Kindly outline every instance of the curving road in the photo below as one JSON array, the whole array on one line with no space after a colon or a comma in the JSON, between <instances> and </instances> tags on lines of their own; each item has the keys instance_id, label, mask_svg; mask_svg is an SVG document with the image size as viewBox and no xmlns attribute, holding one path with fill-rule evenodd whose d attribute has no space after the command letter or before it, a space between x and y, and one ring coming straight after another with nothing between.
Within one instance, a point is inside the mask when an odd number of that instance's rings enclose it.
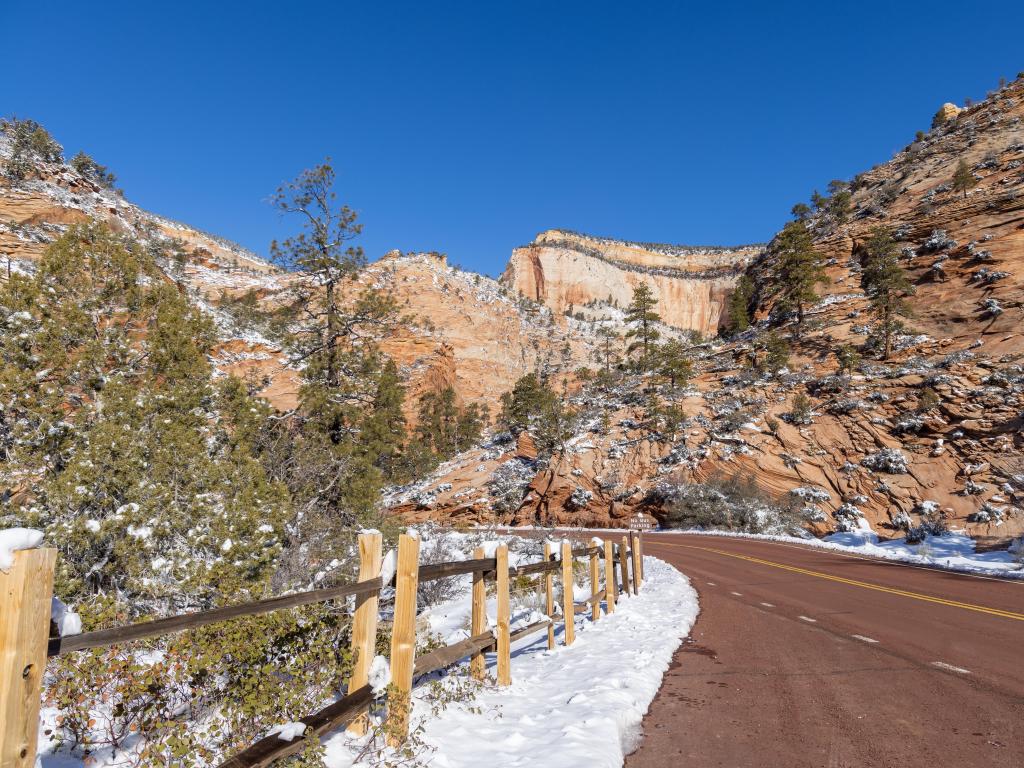
<instances>
[{"instance_id":1,"label":"curving road","mask_svg":"<svg viewBox=\"0 0 1024 768\"><path fill-rule=\"evenodd\" d=\"M689 641L681 647L644 722L644 738L626 764L631 768L673 766L826 766L830 768L881 766L1024 766L1024 583L950 573L775 542L722 537L647 534L644 553L666 560L689 576L700 597L701 612Z\"/></svg>"}]
</instances>

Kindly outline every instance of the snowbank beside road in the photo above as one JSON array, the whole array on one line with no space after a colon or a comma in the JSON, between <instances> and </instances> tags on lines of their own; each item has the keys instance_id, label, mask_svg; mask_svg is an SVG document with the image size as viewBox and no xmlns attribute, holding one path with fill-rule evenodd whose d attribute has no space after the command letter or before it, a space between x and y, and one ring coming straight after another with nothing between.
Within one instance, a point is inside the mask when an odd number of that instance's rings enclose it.
<instances>
[{"instance_id":1,"label":"snowbank beside road","mask_svg":"<svg viewBox=\"0 0 1024 768\"><path fill-rule=\"evenodd\" d=\"M683 530L659 530L658 533L750 538L796 544L961 572L1010 578L1024 579L1024 567L1009 550L1004 550L978 553L975 548L975 541L960 531L940 536L928 536L920 544L908 544L904 538L883 541L873 532L865 530L832 534L821 539L781 535L758 534L723 531Z\"/></svg>"},{"instance_id":2,"label":"snowbank beside road","mask_svg":"<svg viewBox=\"0 0 1024 768\"><path fill-rule=\"evenodd\" d=\"M697 596L688 579L670 565L650 556L645 558L646 579L639 596L621 597L615 612L594 623L580 615L576 617L576 642L570 647L562 645L562 631L559 623L556 649L547 651L545 631L539 632L513 645L512 685L506 688L483 686L472 699L432 715L431 686L419 686L413 693L413 726L422 725L419 738L431 755L422 757L423 764L445 768L473 768L486 763L510 768L542 765L546 768L617 768L639 740L641 722L681 641L687 636L699 612ZM367 740L336 733L324 739L329 768L346 768L370 764L354 761ZM466 680L465 667L454 670L449 681ZM489 673L493 675L493 657L488 657Z\"/></svg>"}]
</instances>

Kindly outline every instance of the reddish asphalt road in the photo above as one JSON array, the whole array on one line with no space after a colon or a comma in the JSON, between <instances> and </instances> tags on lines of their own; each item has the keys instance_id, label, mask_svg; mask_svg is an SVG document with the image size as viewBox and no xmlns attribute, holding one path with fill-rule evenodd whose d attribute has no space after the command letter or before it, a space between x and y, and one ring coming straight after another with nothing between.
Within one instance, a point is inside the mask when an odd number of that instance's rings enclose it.
<instances>
[{"instance_id":1,"label":"reddish asphalt road","mask_svg":"<svg viewBox=\"0 0 1024 768\"><path fill-rule=\"evenodd\" d=\"M666 560L688 575L700 596L701 612L690 639L681 647L643 724L644 736L637 751L627 759L628 768L731 766L826 766L833 768L869 766L1024 766L1024 583L960 575L779 543L723 537L646 534L645 553Z\"/></svg>"}]
</instances>

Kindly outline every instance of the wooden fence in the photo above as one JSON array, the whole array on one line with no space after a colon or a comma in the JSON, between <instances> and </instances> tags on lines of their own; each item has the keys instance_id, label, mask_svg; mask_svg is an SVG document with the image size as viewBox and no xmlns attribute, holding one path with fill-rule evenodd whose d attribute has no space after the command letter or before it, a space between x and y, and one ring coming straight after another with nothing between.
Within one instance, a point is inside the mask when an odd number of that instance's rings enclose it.
<instances>
[{"instance_id":1,"label":"wooden fence","mask_svg":"<svg viewBox=\"0 0 1024 768\"><path fill-rule=\"evenodd\" d=\"M574 615L589 612L592 621L600 620L603 600L607 614L614 612L619 595L638 594L643 578L641 536L632 531L619 542L604 540L601 546L575 547L564 541L557 556L545 542L543 560L510 568L507 545L499 545L490 559L478 547L470 560L419 565L419 539L404 534L399 539L395 577L386 585L381 578L382 538L377 532L359 535L359 581L338 587L320 589L64 637L52 636L51 601L56 549L43 549L15 552L13 568L0 574L0 768L30 768L34 767L43 675L49 657L179 632L221 621L331 600L355 597L351 642L355 665L344 697L299 721L307 725L303 736L287 742L271 734L221 763L220 768L261 767L303 750L307 740L344 725L355 735L364 735L368 727L367 712L376 700L368 680L378 628L379 594L384 587L396 587L390 650L391 683L387 693L387 740L396 747L408 736L411 694L414 678L455 665L468 656L471 677L485 678L485 652L496 651L497 684L511 684L511 644L546 628L548 648L554 648L556 620L554 580L559 572L563 587L562 619L564 644L571 645L575 638ZM470 638L415 657L417 592L421 583L462 574L472 574ZM541 574L546 619L511 632L510 579ZM588 558L591 597L577 602L574 598L573 563L579 558ZM493 631L486 627L486 581L496 582L497 620Z\"/></svg>"}]
</instances>

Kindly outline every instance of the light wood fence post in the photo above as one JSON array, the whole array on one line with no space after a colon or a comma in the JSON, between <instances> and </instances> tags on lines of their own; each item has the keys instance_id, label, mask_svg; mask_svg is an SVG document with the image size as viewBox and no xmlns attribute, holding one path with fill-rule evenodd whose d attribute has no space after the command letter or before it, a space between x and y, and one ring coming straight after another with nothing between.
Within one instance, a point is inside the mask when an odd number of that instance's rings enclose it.
<instances>
[{"instance_id":1,"label":"light wood fence post","mask_svg":"<svg viewBox=\"0 0 1024 768\"><path fill-rule=\"evenodd\" d=\"M619 553L619 560L622 585L622 594L627 597L630 592L629 570L628 557L628 549L629 549L627 537L623 535Z\"/></svg>"},{"instance_id":2,"label":"light wood fence post","mask_svg":"<svg viewBox=\"0 0 1024 768\"><path fill-rule=\"evenodd\" d=\"M15 552L13 564L8 572L0 571L0 765L4 768L31 768L35 765L41 700L41 686L47 659L47 644L50 628L53 575L56 556L56 549L37 549Z\"/></svg>"},{"instance_id":3,"label":"light wood fence post","mask_svg":"<svg viewBox=\"0 0 1024 768\"><path fill-rule=\"evenodd\" d=\"M544 577L545 607L545 611L549 619L549 624L547 633L549 650L555 648L555 624L554 593L553 584L554 574L550 570L545 572ZM552 550L551 543L545 540L544 545L544 559L546 563L551 563Z\"/></svg>"},{"instance_id":4,"label":"light wood fence post","mask_svg":"<svg viewBox=\"0 0 1024 768\"><path fill-rule=\"evenodd\" d=\"M506 544L500 544L496 550L497 594L497 618L496 627L497 649L497 681L499 685L511 685L511 669L510 648L511 644L510 621L510 594L508 549Z\"/></svg>"},{"instance_id":5,"label":"light wood fence post","mask_svg":"<svg viewBox=\"0 0 1024 768\"><path fill-rule=\"evenodd\" d=\"M390 657L391 684L388 695L387 743L393 747L401 746L408 736L412 681L415 657L419 542L418 538L403 534L399 538L396 573L396 588Z\"/></svg>"},{"instance_id":6,"label":"light wood fence post","mask_svg":"<svg viewBox=\"0 0 1024 768\"><path fill-rule=\"evenodd\" d=\"M471 625L471 636L476 636L483 633L487 630L486 607L486 592L485 571L474 571L472 578L472 602ZM486 669L484 650L482 649L471 657L470 666L471 676L477 680L484 680ZM477 547L473 553L474 559L483 559L486 551L481 547Z\"/></svg>"},{"instance_id":7,"label":"light wood fence post","mask_svg":"<svg viewBox=\"0 0 1024 768\"><path fill-rule=\"evenodd\" d=\"M597 596L600 591L599 564L599 556L596 551L592 551L589 557L589 565L591 588L591 615L592 621L599 621L601 614L601 601ZM591 549L595 550L596 548L591 541Z\"/></svg>"},{"instance_id":8,"label":"light wood fence post","mask_svg":"<svg viewBox=\"0 0 1024 768\"><path fill-rule=\"evenodd\" d=\"M604 556L604 570L606 601L606 607L609 614L614 613L617 596L615 569L615 563L613 553L613 543L609 540L605 540L603 544Z\"/></svg>"},{"instance_id":9,"label":"light wood fence post","mask_svg":"<svg viewBox=\"0 0 1024 768\"><path fill-rule=\"evenodd\" d=\"M575 614L572 543L563 540L561 547L561 557L563 588L563 616L565 624L564 637L566 646L573 644L575 637Z\"/></svg>"},{"instance_id":10,"label":"light wood fence post","mask_svg":"<svg viewBox=\"0 0 1024 768\"><path fill-rule=\"evenodd\" d=\"M637 541L639 552L640 576L641 584L645 579L644 550L644 536L642 531L637 533Z\"/></svg>"},{"instance_id":11,"label":"light wood fence post","mask_svg":"<svg viewBox=\"0 0 1024 768\"><path fill-rule=\"evenodd\" d=\"M350 693L358 690L367 684L369 670L375 654L379 601L379 592L356 596L351 645L354 658L353 672L347 689ZM365 581L376 578L381 575L382 553L382 535L378 533L363 533L358 536L358 546L360 562L358 581ZM361 736L366 733L368 725L368 717L362 713L350 725L347 730L352 735Z\"/></svg>"},{"instance_id":12,"label":"light wood fence post","mask_svg":"<svg viewBox=\"0 0 1024 768\"><path fill-rule=\"evenodd\" d=\"M641 573L641 557L639 549L639 536L631 532L631 544L633 567L633 593L638 595L641 584L642 578Z\"/></svg>"}]
</instances>

